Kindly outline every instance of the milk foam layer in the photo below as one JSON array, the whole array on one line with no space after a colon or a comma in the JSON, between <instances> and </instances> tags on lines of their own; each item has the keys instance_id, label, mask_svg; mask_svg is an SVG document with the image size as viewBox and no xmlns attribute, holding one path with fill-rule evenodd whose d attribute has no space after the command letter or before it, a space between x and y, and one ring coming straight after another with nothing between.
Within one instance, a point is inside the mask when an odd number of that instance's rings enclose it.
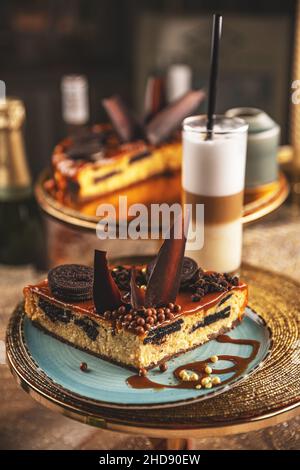
<instances>
[{"instance_id":1,"label":"milk foam layer","mask_svg":"<svg viewBox=\"0 0 300 470\"><path fill-rule=\"evenodd\" d=\"M244 189L246 149L246 139L244 133L238 134L214 134L213 140L205 140L205 134L191 131L184 131L183 146L183 168L182 183L185 190L197 195L214 196L226 196L238 193Z\"/></svg>"}]
</instances>

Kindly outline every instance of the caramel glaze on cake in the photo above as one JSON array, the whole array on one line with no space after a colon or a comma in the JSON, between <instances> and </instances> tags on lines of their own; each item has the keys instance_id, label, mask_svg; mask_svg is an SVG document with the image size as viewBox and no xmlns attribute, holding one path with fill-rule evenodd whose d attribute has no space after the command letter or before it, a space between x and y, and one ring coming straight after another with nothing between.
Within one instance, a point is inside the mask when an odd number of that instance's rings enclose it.
<instances>
[{"instance_id":1,"label":"caramel glaze on cake","mask_svg":"<svg viewBox=\"0 0 300 470\"><path fill-rule=\"evenodd\" d=\"M105 359L136 370L152 368L172 357L194 348L234 327L242 320L247 302L247 285L240 281L226 290L208 293L198 301L193 300L190 292L181 289L178 293L176 303L159 309L147 309L143 307L135 319L130 318L131 307L128 298L128 291L121 291L124 302L123 306L116 310L99 315L96 311L93 300L78 302L67 303L54 298L46 280L36 285L25 287L24 292L26 313L35 324L56 337L79 348L92 353ZM139 267L140 273L143 267Z\"/></svg>"}]
</instances>

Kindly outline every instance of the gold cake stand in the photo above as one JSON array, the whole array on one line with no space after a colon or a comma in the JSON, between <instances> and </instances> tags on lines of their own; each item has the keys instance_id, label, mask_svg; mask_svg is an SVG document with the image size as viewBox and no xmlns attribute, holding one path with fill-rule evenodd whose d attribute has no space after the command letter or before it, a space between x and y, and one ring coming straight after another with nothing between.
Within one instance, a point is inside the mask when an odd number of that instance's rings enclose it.
<instances>
[{"instance_id":1,"label":"gold cake stand","mask_svg":"<svg viewBox=\"0 0 300 470\"><path fill-rule=\"evenodd\" d=\"M119 201L119 196L127 196L127 200L128 206L137 202L145 204L148 208L152 204L159 204L164 203L171 204L181 201L181 176L179 172L171 175L166 175L152 178L146 181L98 199L92 202L79 205L71 204L63 204L56 199L53 194L46 189L46 184L50 177L50 170L46 170L40 175L35 188L35 193L39 204L45 213L57 220L74 227L91 230L95 230L100 218L96 216L96 211L98 206L103 203L108 203L113 205L118 213ZM243 216L243 223L249 223L257 220L267 215L279 207L287 198L289 191L289 186L286 177L281 171L278 180L272 183L245 192Z\"/></svg>"},{"instance_id":2,"label":"gold cake stand","mask_svg":"<svg viewBox=\"0 0 300 470\"><path fill-rule=\"evenodd\" d=\"M7 332L6 347L8 363L12 372L24 390L40 403L69 417L87 424L106 429L128 433L141 434L154 438L162 438L169 439L169 448L179 448L180 444L178 439L184 439L226 435L256 430L282 422L300 413L300 284L284 276L246 265L242 269L242 277L248 282L251 293L251 306L265 321L272 334L271 354L258 370L235 387L220 395L213 397L208 400L170 408L165 407L153 409L135 410L124 408L102 406L93 400L73 394L48 378L43 373L30 358L22 333L22 325L24 317L22 308L16 309L11 318Z\"/></svg>"}]
</instances>

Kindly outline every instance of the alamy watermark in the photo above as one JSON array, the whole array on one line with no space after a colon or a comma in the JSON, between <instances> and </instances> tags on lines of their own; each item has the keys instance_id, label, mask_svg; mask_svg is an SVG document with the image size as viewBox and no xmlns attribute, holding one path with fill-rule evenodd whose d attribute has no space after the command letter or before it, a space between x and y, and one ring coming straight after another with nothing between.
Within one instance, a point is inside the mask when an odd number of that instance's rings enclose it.
<instances>
[{"instance_id":1,"label":"alamy watermark","mask_svg":"<svg viewBox=\"0 0 300 470\"><path fill-rule=\"evenodd\" d=\"M198 250L204 247L204 204L183 204L175 203L169 206L167 203L146 205L140 203L136 203L128 206L127 196L120 196L119 201L118 208L111 204L102 204L98 206L96 214L99 219L96 230L97 237L102 240L113 239L130 239L132 240L145 239L157 240L161 238L169 238L172 221L179 218L190 221L189 224L185 224L184 234L187 239L186 250ZM177 229L174 235L177 239L182 238L182 224L176 224Z\"/></svg>"}]
</instances>

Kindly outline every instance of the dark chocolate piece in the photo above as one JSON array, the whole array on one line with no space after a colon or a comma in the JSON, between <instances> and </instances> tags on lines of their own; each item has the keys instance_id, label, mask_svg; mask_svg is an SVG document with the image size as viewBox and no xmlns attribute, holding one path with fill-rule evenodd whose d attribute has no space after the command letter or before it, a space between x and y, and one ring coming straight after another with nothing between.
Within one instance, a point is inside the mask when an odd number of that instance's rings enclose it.
<instances>
[{"instance_id":1,"label":"dark chocolate piece","mask_svg":"<svg viewBox=\"0 0 300 470\"><path fill-rule=\"evenodd\" d=\"M74 323L76 325L80 327L92 341L95 341L99 334L98 330L98 326L96 322L95 322L91 319L87 317L82 317L84 318L75 318Z\"/></svg>"},{"instance_id":2,"label":"dark chocolate piece","mask_svg":"<svg viewBox=\"0 0 300 470\"><path fill-rule=\"evenodd\" d=\"M60 307L59 307L52 303L42 298L39 298L39 302L38 303L39 307L52 322L54 322L58 321L66 324L69 323L73 316L70 310L64 309Z\"/></svg>"},{"instance_id":3,"label":"dark chocolate piece","mask_svg":"<svg viewBox=\"0 0 300 470\"><path fill-rule=\"evenodd\" d=\"M211 324L221 319L224 319L229 317L230 315L231 307L229 306L224 309L220 311L210 315L206 316L203 321L198 322L191 328L190 333L191 333L200 328Z\"/></svg>"},{"instance_id":4,"label":"dark chocolate piece","mask_svg":"<svg viewBox=\"0 0 300 470\"><path fill-rule=\"evenodd\" d=\"M142 136L142 129L137 119L133 115L123 101L120 96L116 95L101 101L117 133L122 142L129 142L133 140Z\"/></svg>"},{"instance_id":5,"label":"dark chocolate piece","mask_svg":"<svg viewBox=\"0 0 300 470\"><path fill-rule=\"evenodd\" d=\"M66 151L66 153L70 158L74 160L78 160L95 161L104 158L104 148L102 144L100 144L96 139L90 142L74 144L74 145L69 147Z\"/></svg>"},{"instance_id":6,"label":"dark chocolate piece","mask_svg":"<svg viewBox=\"0 0 300 470\"><path fill-rule=\"evenodd\" d=\"M195 276L197 272L198 268L198 267L197 263L192 259L188 257L184 257L182 269L181 273L180 284L182 286L186 286L188 282L190 282ZM148 264L146 270L147 277L149 278L150 276L156 261L156 259L154 259L149 263Z\"/></svg>"},{"instance_id":7,"label":"dark chocolate piece","mask_svg":"<svg viewBox=\"0 0 300 470\"><path fill-rule=\"evenodd\" d=\"M146 344L150 343L155 344L159 344L164 341L165 336L180 330L183 322L183 319L178 319L176 321L156 329L150 331L147 336L142 343Z\"/></svg>"},{"instance_id":8,"label":"dark chocolate piece","mask_svg":"<svg viewBox=\"0 0 300 470\"><path fill-rule=\"evenodd\" d=\"M79 302L91 299L92 297L93 275L93 269L84 265L72 264L67 264L58 266L50 270L48 274L48 281L50 289L54 297L60 300L67 302L75 301Z\"/></svg>"},{"instance_id":9,"label":"dark chocolate piece","mask_svg":"<svg viewBox=\"0 0 300 470\"><path fill-rule=\"evenodd\" d=\"M117 175L121 173L123 173L119 170L114 170L112 171L107 173L101 176L97 177L94 178L94 184L96 184L107 179Z\"/></svg>"},{"instance_id":10,"label":"dark chocolate piece","mask_svg":"<svg viewBox=\"0 0 300 470\"><path fill-rule=\"evenodd\" d=\"M197 263L193 259L188 257L184 257L183 265L181 275L181 284L185 284L193 279L197 273L198 267Z\"/></svg>"},{"instance_id":11,"label":"dark chocolate piece","mask_svg":"<svg viewBox=\"0 0 300 470\"><path fill-rule=\"evenodd\" d=\"M221 300L218 305L220 306L225 303L228 299L232 297L232 294L230 294L226 296L222 299Z\"/></svg>"},{"instance_id":12,"label":"dark chocolate piece","mask_svg":"<svg viewBox=\"0 0 300 470\"><path fill-rule=\"evenodd\" d=\"M148 158L151 154L151 152L147 150L140 152L132 156L129 161L129 164L132 164L138 161Z\"/></svg>"},{"instance_id":13,"label":"dark chocolate piece","mask_svg":"<svg viewBox=\"0 0 300 470\"><path fill-rule=\"evenodd\" d=\"M180 127L184 119L195 112L206 95L203 90L195 90L188 92L183 96L157 114L149 123L146 127L146 136L149 142L154 145L157 145L161 143L169 137L171 133Z\"/></svg>"},{"instance_id":14,"label":"dark chocolate piece","mask_svg":"<svg viewBox=\"0 0 300 470\"><path fill-rule=\"evenodd\" d=\"M132 307L137 309L142 306L145 305L145 290L142 289L137 285L136 280L136 268L132 266L131 273L130 287L131 289L131 303Z\"/></svg>"},{"instance_id":15,"label":"dark chocolate piece","mask_svg":"<svg viewBox=\"0 0 300 470\"><path fill-rule=\"evenodd\" d=\"M108 310L113 310L118 308L122 303L121 294L109 270L105 251L95 250L94 261L94 273L93 294L94 302L96 309L97 313L101 314Z\"/></svg>"},{"instance_id":16,"label":"dark chocolate piece","mask_svg":"<svg viewBox=\"0 0 300 470\"><path fill-rule=\"evenodd\" d=\"M233 286L237 286L239 282L237 277L232 278L225 274L213 272L204 272L199 267L197 274L194 279L193 279L184 286L184 290L191 292L191 297L192 301L200 301L206 294L216 292L225 292L230 290Z\"/></svg>"},{"instance_id":17,"label":"dark chocolate piece","mask_svg":"<svg viewBox=\"0 0 300 470\"><path fill-rule=\"evenodd\" d=\"M174 223L171 227L169 234L167 235L170 237L165 239L158 253L155 264L151 272L148 282L146 291L145 302L147 307L166 305L170 303L175 303L176 297L179 289L186 242L185 229L185 225L189 223L187 218L184 222L184 218L180 216L176 218ZM174 238L178 236L180 238Z\"/></svg>"},{"instance_id":18,"label":"dark chocolate piece","mask_svg":"<svg viewBox=\"0 0 300 470\"><path fill-rule=\"evenodd\" d=\"M146 123L150 120L160 111L164 108L166 103L165 88L165 81L163 77L155 76L150 76L147 81L145 93L145 98L144 103L145 113L144 120Z\"/></svg>"}]
</instances>

